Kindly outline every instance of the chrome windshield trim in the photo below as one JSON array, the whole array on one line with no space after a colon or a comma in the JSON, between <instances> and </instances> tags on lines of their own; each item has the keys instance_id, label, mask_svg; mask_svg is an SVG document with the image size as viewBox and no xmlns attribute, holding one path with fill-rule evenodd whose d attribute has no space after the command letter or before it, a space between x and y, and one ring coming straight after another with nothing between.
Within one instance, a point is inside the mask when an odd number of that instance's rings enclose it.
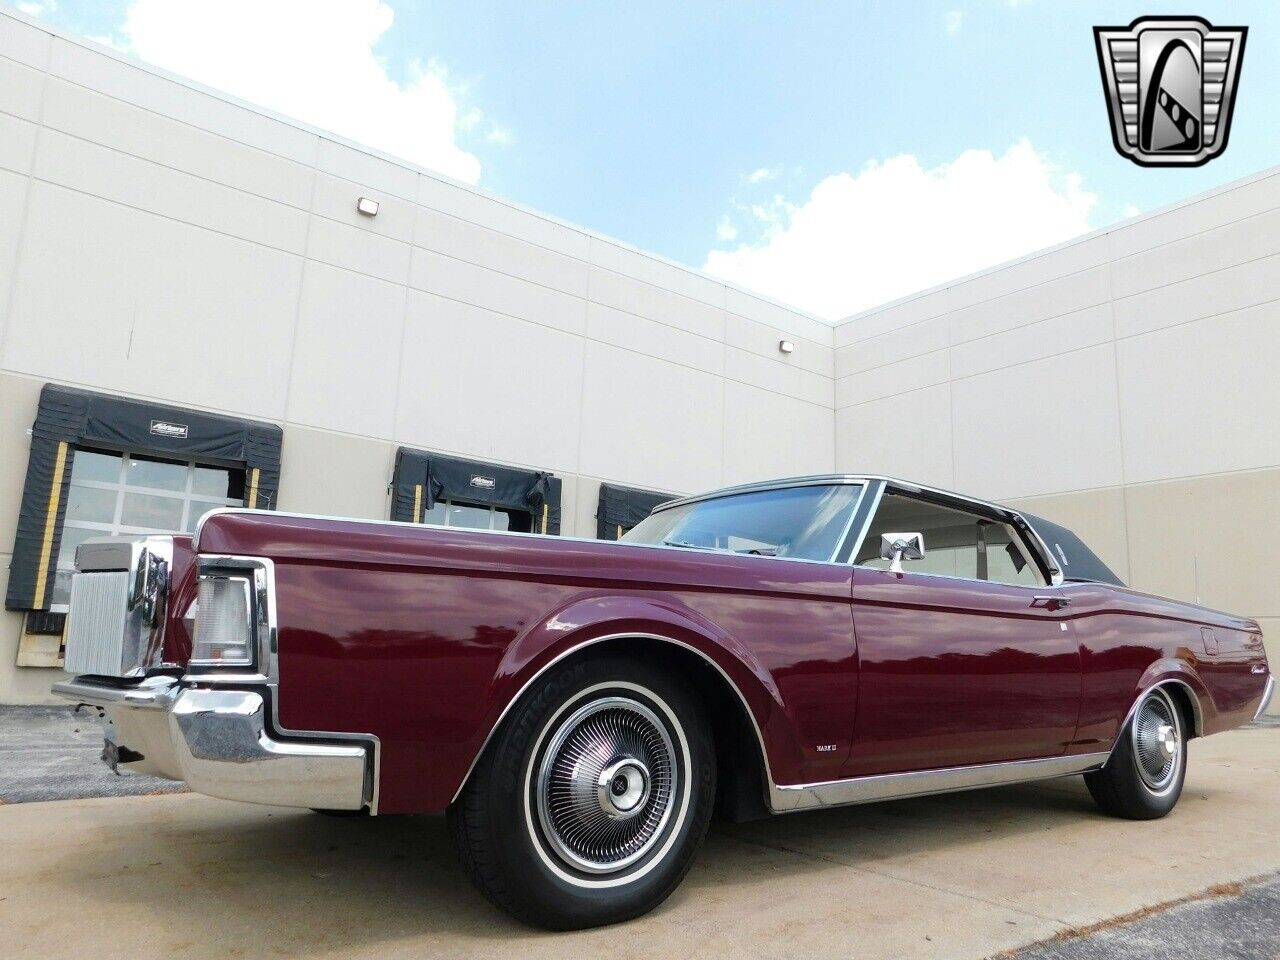
<instances>
[{"instance_id":1,"label":"chrome windshield trim","mask_svg":"<svg viewBox=\"0 0 1280 960\"><path fill-rule=\"evenodd\" d=\"M933 769L853 778L842 780L791 786L772 786L770 792L770 807L774 813L785 813L821 807L842 806L955 792L994 786L1029 782L1078 774L1101 768L1108 757L1107 752L1051 757L989 764Z\"/></svg>"}]
</instances>

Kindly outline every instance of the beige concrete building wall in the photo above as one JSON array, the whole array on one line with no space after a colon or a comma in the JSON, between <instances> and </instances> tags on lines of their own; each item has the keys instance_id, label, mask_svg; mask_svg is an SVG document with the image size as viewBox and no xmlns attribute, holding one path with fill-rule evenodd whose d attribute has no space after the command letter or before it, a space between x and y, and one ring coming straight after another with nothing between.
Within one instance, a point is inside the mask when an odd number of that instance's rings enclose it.
<instances>
[{"instance_id":1,"label":"beige concrete building wall","mask_svg":"<svg viewBox=\"0 0 1280 960\"><path fill-rule=\"evenodd\" d=\"M830 471L834 465L834 345L831 325L642 252L189 83L10 13L0 12L0 552L0 575L7 575L39 388L54 382L279 423L284 429L280 509L377 518L388 515L387 487L398 445L552 471L563 479L563 533L591 536L601 481L678 493L785 473ZM0 615L0 703L45 699L54 670L13 668L22 616ZM359 196L381 202L376 219L356 213Z\"/></svg>"},{"instance_id":2,"label":"beige concrete building wall","mask_svg":"<svg viewBox=\"0 0 1280 960\"><path fill-rule=\"evenodd\" d=\"M1274 170L1195 199L847 320L836 328L836 460L838 469L886 471L1022 506L1075 529L1134 587L1260 618L1274 659L1280 659L1280 322L1280 171Z\"/></svg>"}]
</instances>

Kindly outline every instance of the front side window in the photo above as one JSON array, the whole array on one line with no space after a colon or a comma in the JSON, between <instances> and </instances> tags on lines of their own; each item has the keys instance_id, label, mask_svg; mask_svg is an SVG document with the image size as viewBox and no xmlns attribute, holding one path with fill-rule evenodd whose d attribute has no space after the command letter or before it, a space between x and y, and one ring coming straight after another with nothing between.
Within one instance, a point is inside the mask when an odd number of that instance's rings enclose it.
<instances>
[{"instance_id":1,"label":"front side window","mask_svg":"<svg viewBox=\"0 0 1280 960\"><path fill-rule=\"evenodd\" d=\"M855 561L858 565L887 570L890 561L880 558L881 536L893 532L920 532L924 538L925 558L906 562L906 572L968 578L1015 585L1043 586L1045 582L1039 568L1033 561L1022 538L1009 524L975 513L937 504L890 491L885 492Z\"/></svg>"},{"instance_id":2,"label":"front side window","mask_svg":"<svg viewBox=\"0 0 1280 960\"><path fill-rule=\"evenodd\" d=\"M860 484L834 484L749 492L704 500L660 510L638 524L622 537L622 542L722 550L739 553L828 562L834 560L847 532L862 489Z\"/></svg>"},{"instance_id":3,"label":"front side window","mask_svg":"<svg viewBox=\"0 0 1280 960\"><path fill-rule=\"evenodd\" d=\"M218 507L244 505L244 474L242 470L121 453L79 448L74 452L51 609L64 612L69 599L70 581L74 568L76 546L93 537L191 533L202 514Z\"/></svg>"},{"instance_id":4,"label":"front side window","mask_svg":"<svg viewBox=\"0 0 1280 960\"><path fill-rule=\"evenodd\" d=\"M531 532L531 513L486 505L475 505L439 499L430 510L423 512L422 523L448 527L472 529L524 532Z\"/></svg>"}]
</instances>

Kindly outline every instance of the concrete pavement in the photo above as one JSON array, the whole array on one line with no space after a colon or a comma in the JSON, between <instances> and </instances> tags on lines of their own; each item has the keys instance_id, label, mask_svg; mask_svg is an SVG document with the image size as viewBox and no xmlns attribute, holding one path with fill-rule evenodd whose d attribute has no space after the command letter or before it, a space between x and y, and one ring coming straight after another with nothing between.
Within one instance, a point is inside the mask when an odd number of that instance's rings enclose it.
<instances>
[{"instance_id":1,"label":"concrete pavement","mask_svg":"<svg viewBox=\"0 0 1280 960\"><path fill-rule=\"evenodd\" d=\"M9 958L217 957L548 958L595 954L617 960L663 956L755 958L981 958L1280 867L1280 729L1251 728L1193 743L1186 790L1178 809L1162 822L1134 823L1106 818L1095 810L1079 779L789 816L749 825L717 826L684 886L657 912L625 926L561 935L530 931L495 910L466 882L452 855L440 817L345 820L182 795L34 803L0 807L0 943Z\"/></svg>"},{"instance_id":2,"label":"concrete pavement","mask_svg":"<svg viewBox=\"0 0 1280 960\"><path fill-rule=\"evenodd\" d=\"M103 727L93 708L83 707L78 712L68 706L0 706L0 804L93 797L134 795L185 790L185 785L157 777L115 775L101 760L103 745Z\"/></svg>"}]
</instances>

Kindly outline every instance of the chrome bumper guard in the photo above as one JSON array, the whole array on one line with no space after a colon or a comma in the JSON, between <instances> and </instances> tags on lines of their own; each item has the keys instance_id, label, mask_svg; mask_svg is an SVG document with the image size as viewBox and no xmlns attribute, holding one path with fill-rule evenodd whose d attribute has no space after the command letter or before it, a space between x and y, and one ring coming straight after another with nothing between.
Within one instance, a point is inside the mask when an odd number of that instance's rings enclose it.
<instances>
[{"instance_id":1,"label":"chrome bumper guard","mask_svg":"<svg viewBox=\"0 0 1280 960\"><path fill-rule=\"evenodd\" d=\"M1269 673L1268 677L1260 702L1259 706L1253 718L1255 721L1259 719L1267 712L1275 691L1276 681L1274 674Z\"/></svg>"},{"instance_id":2,"label":"chrome bumper guard","mask_svg":"<svg viewBox=\"0 0 1280 960\"><path fill-rule=\"evenodd\" d=\"M53 693L68 700L103 709L109 720L105 757L111 757L117 769L157 775L184 782L194 791L219 798L274 805L355 811L373 803L373 745L329 743L274 739L268 728L269 705L263 693L243 690L198 688L169 677L151 677L134 686L115 686L82 677L54 684Z\"/></svg>"}]
</instances>

